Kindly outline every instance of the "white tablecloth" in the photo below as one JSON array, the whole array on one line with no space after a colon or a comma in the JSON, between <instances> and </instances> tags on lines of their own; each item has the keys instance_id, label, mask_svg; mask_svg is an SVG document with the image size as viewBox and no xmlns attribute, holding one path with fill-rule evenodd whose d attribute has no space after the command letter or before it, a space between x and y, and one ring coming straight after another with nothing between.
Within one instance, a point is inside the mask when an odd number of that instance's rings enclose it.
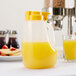
<instances>
[{"instance_id":1,"label":"white tablecloth","mask_svg":"<svg viewBox=\"0 0 76 76\"><path fill-rule=\"evenodd\" d=\"M76 63L75 62L73 63L66 63L61 59L59 60L58 61L55 67L54 68L46 69L42 69L38 70L30 69L25 68L22 62L4 62L0 61L0 76L68 76L66 75L71 76L73 75L76 76Z\"/></svg>"}]
</instances>

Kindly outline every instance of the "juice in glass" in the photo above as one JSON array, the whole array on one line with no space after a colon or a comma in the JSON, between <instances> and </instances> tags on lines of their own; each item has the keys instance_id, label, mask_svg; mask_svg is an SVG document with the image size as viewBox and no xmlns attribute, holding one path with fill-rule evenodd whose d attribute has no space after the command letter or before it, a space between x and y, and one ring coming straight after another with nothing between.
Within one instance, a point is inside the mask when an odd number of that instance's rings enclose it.
<instances>
[{"instance_id":1,"label":"juice in glass","mask_svg":"<svg viewBox=\"0 0 76 76\"><path fill-rule=\"evenodd\" d=\"M76 60L76 40L63 40L63 45L65 57L66 60Z\"/></svg>"}]
</instances>

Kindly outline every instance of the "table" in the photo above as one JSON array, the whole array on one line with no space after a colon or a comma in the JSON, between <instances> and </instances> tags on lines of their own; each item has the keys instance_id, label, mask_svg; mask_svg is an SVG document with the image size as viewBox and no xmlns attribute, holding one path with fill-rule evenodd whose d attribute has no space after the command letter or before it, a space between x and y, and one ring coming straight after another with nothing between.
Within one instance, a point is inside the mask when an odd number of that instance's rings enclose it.
<instances>
[{"instance_id":1,"label":"table","mask_svg":"<svg viewBox=\"0 0 76 76\"><path fill-rule=\"evenodd\" d=\"M0 61L0 75L3 76L68 76L66 75L71 76L76 76L76 62L70 63L63 62L65 61L62 59L58 59L56 66L54 68L46 69L42 69L38 70L30 69L25 68L22 62L23 61L13 62L4 62Z\"/></svg>"}]
</instances>

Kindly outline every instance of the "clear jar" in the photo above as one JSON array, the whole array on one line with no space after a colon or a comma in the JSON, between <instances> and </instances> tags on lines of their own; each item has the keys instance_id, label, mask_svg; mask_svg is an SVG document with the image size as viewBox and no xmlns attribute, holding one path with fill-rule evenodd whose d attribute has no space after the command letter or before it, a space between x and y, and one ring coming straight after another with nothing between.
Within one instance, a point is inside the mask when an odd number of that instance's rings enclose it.
<instances>
[{"instance_id":1,"label":"clear jar","mask_svg":"<svg viewBox=\"0 0 76 76\"><path fill-rule=\"evenodd\" d=\"M47 28L47 23L46 25L44 20L43 22L42 16L40 12L35 12L35 11L33 12L29 13L31 12L26 12L26 18L27 16L25 25L23 29L23 34L22 49L22 54L24 66L28 67L26 68L37 69L42 69L47 68L54 67L55 63L56 65L57 57L57 53L56 49L53 48L51 42L50 44L50 40L48 36L48 31L46 30L50 28Z\"/></svg>"}]
</instances>

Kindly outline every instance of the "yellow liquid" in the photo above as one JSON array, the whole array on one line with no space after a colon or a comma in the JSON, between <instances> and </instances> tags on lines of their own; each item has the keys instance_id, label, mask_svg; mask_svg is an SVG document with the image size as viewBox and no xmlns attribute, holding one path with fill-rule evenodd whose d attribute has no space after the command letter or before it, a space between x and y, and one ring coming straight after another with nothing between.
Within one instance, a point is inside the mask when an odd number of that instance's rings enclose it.
<instances>
[{"instance_id":1,"label":"yellow liquid","mask_svg":"<svg viewBox=\"0 0 76 76\"><path fill-rule=\"evenodd\" d=\"M26 68L37 69L42 69L47 68L54 67L55 63L56 65L57 57L57 51L56 50L51 48L48 42L23 42L22 45L22 50L23 60L24 66L28 67Z\"/></svg>"},{"instance_id":2,"label":"yellow liquid","mask_svg":"<svg viewBox=\"0 0 76 76\"><path fill-rule=\"evenodd\" d=\"M64 40L63 43L64 50L65 56L66 59L69 60L76 60L76 41L72 40Z\"/></svg>"}]
</instances>

